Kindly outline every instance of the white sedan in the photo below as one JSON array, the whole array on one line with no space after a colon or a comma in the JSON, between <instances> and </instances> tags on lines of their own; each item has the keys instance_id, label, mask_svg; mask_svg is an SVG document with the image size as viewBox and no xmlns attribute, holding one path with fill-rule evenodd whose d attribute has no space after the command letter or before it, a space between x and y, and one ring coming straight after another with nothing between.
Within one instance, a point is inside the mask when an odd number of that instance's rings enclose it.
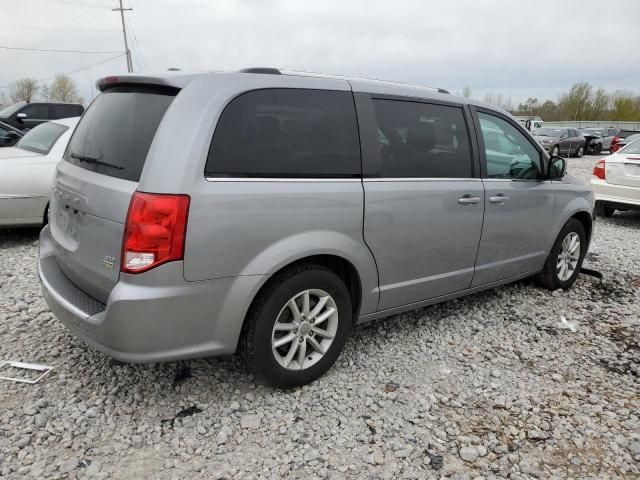
<instances>
[{"instance_id":1,"label":"white sedan","mask_svg":"<svg viewBox=\"0 0 640 480\"><path fill-rule=\"evenodd\" d=\"M599 161L594 168L592 178L590 183L595 196L596 206L596 215L606 217L612 216L616 210L640 210L640 138L627 145L623 148Z\"/></svg>"},{"instance_id":2,"label":"white sedan","mask_svg":"<svg viewBox=\"0 0 640 480\"><path fill-rule=\"evenodd\" d=\"M9 226L34 226L46 223L49 197L57 163L61 160L62 156L73 131L80 117L74 117L44 123L32 129L14 146L0 149L0 227Z\"/></svg>"}]
</instances>

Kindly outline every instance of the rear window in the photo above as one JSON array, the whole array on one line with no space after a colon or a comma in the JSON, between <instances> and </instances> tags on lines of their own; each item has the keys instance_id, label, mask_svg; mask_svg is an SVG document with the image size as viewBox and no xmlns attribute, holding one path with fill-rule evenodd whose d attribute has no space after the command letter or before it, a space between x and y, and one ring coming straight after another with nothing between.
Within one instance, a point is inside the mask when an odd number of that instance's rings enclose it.
<instances>
[{"instance_id":1,"label":"rear window","mask_svg":"<svg viewBox=\"0 0 640 480\"><path fill-rule=\"evenodd\" d=\"M351 92L296 89L265 89L246 93L233 100L224 110L216 128L205 169L205 175L213 177L282 177L315 178L355 177L360 175L360 151L354 102Z\"/></svg>"},{"instance_id":2,"label":"rear window","mask_svg":"<svg viewBox=\"0 0 640 480\"><path fill-rule=\"evenodd\" d=\"M28 131L25 135L15 146L19 148L41 154L48 154L51 149L60 136L68 129L68 127L55 123L49 123L51 122L39 125Z\"/></svg>"},{"instance_id":3,"label":"rear window","mask_svg":"<svg viewBox=\"0 0 640 480\"><path fill-rule=\"evenodd\" d=\"M73 164L92 171L118 178L134 181L139 181L146 157L157 128L167 109L178 91L174 89L161 89L150 87L115 87L105 91L95 99L80 121L72 137L65 155L65 160Z\"/></svg>"}]
</instances>

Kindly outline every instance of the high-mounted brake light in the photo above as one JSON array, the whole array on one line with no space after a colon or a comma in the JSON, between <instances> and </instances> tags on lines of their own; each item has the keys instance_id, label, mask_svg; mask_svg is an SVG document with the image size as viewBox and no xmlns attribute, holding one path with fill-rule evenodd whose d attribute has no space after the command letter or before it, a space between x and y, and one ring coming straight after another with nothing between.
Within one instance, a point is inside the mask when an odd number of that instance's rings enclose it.
<instances>
[{"instance_id":1,"label":"high-mounted brake light","mask_svg":"<svg viewBox=\"0 0 640 480\"><path fill-rule=\"evenodd\" d=\"M125 226L122 254L121 269L122 273L141 273L168 262L183 259L187 220L190 200L189 195L155 194L151 193L135 192L131 200Z\"/></svg>"},{"instance_id":2,"label":"high-mounted brake light","mask_svg":"<svg viewBox=\"0 0 640 480\"><path fill-rule=\"evenodd\" d=\"M606 180L606 171L605 169L606 165L606 161L605 159L601 159L596 165L593 170L593 175L598 178L602 180Z\"/></svg>"},{"instance_id":3,"label":"high-mounted brake light","mask_svg":"<svg viewBox=\"0 0 640 480\"><path fill-rule=\"evenodd\" d=\"M109 83L117 83L118 81L118 77L116 76L108 76L104 78L103 82L108 84Z\"/></svg>"}]
</instances>

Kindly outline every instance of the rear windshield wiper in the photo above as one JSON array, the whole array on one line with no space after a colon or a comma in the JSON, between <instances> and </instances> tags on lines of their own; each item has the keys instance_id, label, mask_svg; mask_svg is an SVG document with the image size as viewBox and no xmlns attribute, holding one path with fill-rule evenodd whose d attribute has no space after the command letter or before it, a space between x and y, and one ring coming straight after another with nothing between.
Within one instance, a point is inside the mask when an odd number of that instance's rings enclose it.
<instances>
[{"instance_id":1,"label":"rear windshield wiper","mask_svg":"<svg viewBox=\"0 0 640 480\"><path fill-rule=\"evenodd\" d=\"M98 159L93 157L82 155L72 152L69 156L82 162L107 166L120 170L124 170L124 167L109 163Z\"/></svg>"}]
</instances>

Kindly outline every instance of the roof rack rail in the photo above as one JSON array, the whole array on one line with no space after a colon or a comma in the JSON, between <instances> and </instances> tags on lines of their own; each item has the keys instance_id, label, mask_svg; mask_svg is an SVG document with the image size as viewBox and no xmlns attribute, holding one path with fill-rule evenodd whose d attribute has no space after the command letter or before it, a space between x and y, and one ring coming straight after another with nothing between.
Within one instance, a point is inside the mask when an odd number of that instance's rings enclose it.
<instances>
[{"instance_id":1,"label":"roof rack rail","mask_svg":"<svg viewBox=\"0 0 640 480\"><path fill-rule=\"evenodd\" d=\"M238 71L241 73L248 73L265 74L280 75L281 73L280 69L269 67L252 67L248 68L244 68Z\"/></svg>"},{"instance_id":2,"label":"roof rack rail","mask_svg":"<svg viewBox=\"0 0 640 480\"><path fill-rule=\"evenodd\" d=\"M451 93L447 90L442 88L437 88L437 91L440 93L446 94L450 94Z\"/></svg>"}]
</instances>

